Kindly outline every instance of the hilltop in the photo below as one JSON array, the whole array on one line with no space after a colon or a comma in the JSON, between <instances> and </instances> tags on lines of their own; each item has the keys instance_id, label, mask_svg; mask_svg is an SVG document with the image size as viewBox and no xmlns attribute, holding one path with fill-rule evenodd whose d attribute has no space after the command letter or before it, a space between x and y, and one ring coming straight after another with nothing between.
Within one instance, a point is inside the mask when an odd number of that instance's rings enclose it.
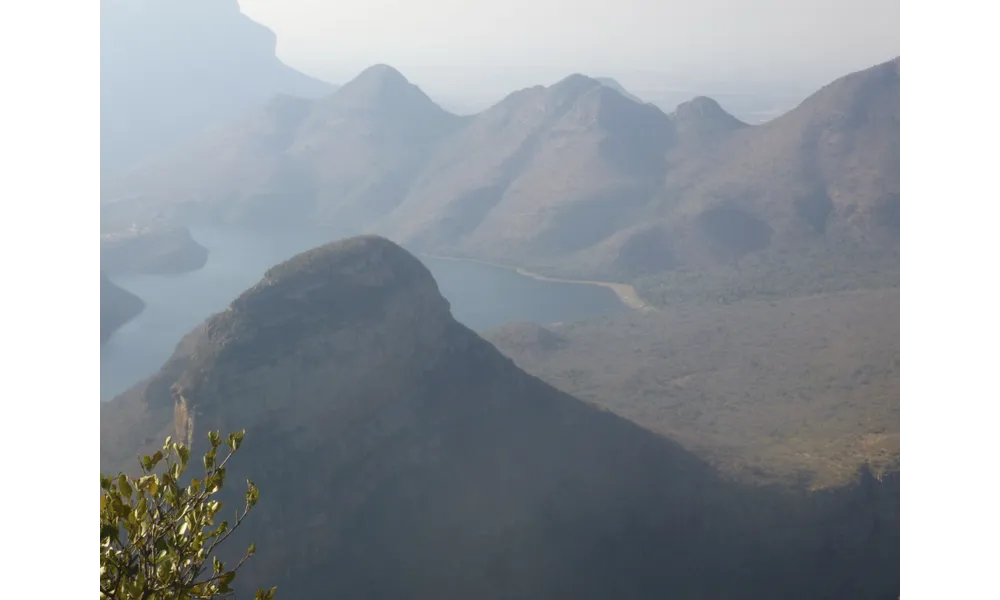
<instances>
[{"instance_id":1,"label":"hilltop","mask_svg":"<svg viewBox=\"0 0 1000 600\"><path fill-rule=\"evenodd\" d=\"M679 139L694 147L725 139L728 135L738 130L748 127L748 125L728 113L713 99L701 95L678 105L671 115Z\"/></svg>"},{"instance_id":2,"label":"hilltop","mask_svg":"<svg viewBox=\"0 0 1000 600\"><path fill-rule=\"evenodd\" d=\"M880 598L898 594L898 481L881 483L865 474L855 486L815 495L729 482L681 446L558 390L524 372L485 341L454 320L430 273L416 258L382 237L366 236L317 247L269 270L261 281L187 336L159 373L101 408L101 469L134 468L134 454L154 447L168 434L202 449L207 430L247 429L240 462L229 469L228 478L252 477L261 490L261 503L232 545L255 540L254 569L240 576L244 585L275 584L289 597L444 598L758 598L763 597Z\"/></svg>"}]
</instances>

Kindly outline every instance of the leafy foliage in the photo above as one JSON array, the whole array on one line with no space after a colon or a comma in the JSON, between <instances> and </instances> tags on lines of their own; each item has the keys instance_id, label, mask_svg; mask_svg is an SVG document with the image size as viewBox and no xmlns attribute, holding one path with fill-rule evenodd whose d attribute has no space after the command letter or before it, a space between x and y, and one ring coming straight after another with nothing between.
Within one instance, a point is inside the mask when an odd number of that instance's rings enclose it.
<instances>
[{"instance_id":1,"label":"leafy foliage","mask_svg":"<svg viewBox=\"0 0 1000 600\"><path fill-rule=\"evenodd\" d=\"M224 520L216 524L216 517L223 506L216 498L225 483L226 465L241 445L245 431L230 433L227 439L228 453L220 463L216 457L223 440L216 430L208 434L211 447L203 457L205 477L192 479L186 488L179 483L189 463L190 449L167 438L162 450L139 459L142 475L136 480L120 472L116 477L101 475L101 567L100 596L102 600L206 600L233 596L232 584L239 570L254 553L256 547L252 543L237 565L229 570L214 552L241 524L258 501L258 488L248 479L243 512L237 511L234 524ZM273 600L273 589L256 591L256 600ZM161 466L162 473L154 473Z\"/></svg>"}]
</instances>

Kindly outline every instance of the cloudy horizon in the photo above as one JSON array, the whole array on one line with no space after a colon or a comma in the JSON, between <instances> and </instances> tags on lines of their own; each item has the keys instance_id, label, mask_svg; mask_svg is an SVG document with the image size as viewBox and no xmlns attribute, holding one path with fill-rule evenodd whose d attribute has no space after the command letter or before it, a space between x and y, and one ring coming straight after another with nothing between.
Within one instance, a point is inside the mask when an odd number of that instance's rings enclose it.
<instances>
[{"instance_id":1,"label":"cloudy horizon","mask_svg":"<svg viewBox=\"0 0 1000 600\"><path fill-rule=\"evenodd\" d=\"M799 92L899 55L899 2L886 0L705 0L699 3L670 0L577 0L511 0L501 3L436 0L419 4L395 0L347 0L333 4L312 0L240 0L243 13L276 32L278 57L291 66L334 83L346 81L371 64L388 63L427 87L450 93L478 74L495 89L483 90L483 94L548 81L574 71L616 77L627 87L661 88L698 86L739 92L761 87Z\"/></svg>"}]
</instances>

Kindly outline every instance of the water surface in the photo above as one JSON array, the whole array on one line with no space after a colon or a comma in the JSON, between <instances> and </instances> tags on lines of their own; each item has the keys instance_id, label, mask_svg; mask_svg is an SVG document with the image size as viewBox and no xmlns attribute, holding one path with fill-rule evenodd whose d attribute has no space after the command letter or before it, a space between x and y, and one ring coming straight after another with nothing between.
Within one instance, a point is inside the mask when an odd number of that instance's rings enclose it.
<instances>
[{"instance_id":1,"label":"water surface","mask_svg":"<svg viewBox=\"0 0 1000 600\"><path fill-rule=\"evenodd\" d=\"M171 354L182 336L213 314L222 310L238 295L259 281L267 269L299 253L336 238L316 232L261 236L248 232L193 228L192 235L210 251L205 267L195 272L166 276L133 276L113 278L115 283L144 299L147 307L140 315L120 328L101 349L101 399L107 400L158 370ZM508 269L475 263L420 257L432 273L442 293L449 300L454 318L478 332L511 321L532 321L544 323L573 320L621 311L624 307L611 290L602 287L537 281Z\"/></svg>"}]
</instances>

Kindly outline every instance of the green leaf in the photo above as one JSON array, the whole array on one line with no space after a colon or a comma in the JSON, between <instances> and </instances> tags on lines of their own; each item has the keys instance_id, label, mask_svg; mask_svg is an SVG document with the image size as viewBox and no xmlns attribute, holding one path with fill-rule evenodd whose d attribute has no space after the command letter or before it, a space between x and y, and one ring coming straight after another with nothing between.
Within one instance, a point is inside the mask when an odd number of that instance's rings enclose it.
<instances>
[{"instance_id":1,"label":"green leaf","mask_svg":"<svg viewBox=\"0 0 1000 600\"><path fill-rule=\"evenodd\" d=\"M156 573L157 578L162 582L166 582L169 581L170 576L172 568L172 564L168 561L163 561L157 566ZM164 558L166 553L163 553Z\"/></svg>"},{"instance_id":2,"label":"green leaf","mask_svg":"<svg viewBox=\"0 0 1000 600\"><path fill-rule=\"evenodd\" d=\"M276 588L272 588L272 589L265 592L262 590L258 591L258 596L255 597L255 600L273 600L275 596L275 592Z\"/></svg>"},{"instance_id":3,"label":"green leaf","mask_svg":"<svg viewBox=\"0 0 1000 600\"><path fill-rule=\"evenodd\" d=\"M131 499L132 493L133 490L128 481L128 479L125 474L120 474L118 480L118 488L127 498Z\"/></svg>"},{"instance_id":4,"label":"green leaf","mask_svg":"<svg viewBox=\"0 0 1000 600\"><path fill-rule=\"evenodd\" d=\"M116 495L111 498L112 509L113 509L115 515L119 517L125 517L129 512L129 508L121 501L120 497Z\"/></svg>"},{"instance_id":5,"label":"green leaf","mask_svg":"<svg viewBox=\"0 0 1000 600\"><path fill-rule=\"evenodd\" d=\"M192 453L187 446L167 440L162 451L138 458L144 474L136 480L120 473L112 477L101 475L101 599L131 600L139 597L192 598L214 598L231 593L236 571L226 571L226 566L208 551L232 529L225 520L217 525L214 520L224 506L210 496L223 488L227 471L217 466L217 449L221 441L218 430L209 434L211 449L205 455L207 473L204 478L191 480L185 489L177 484ZM245 434L245 430L228 434L229 458L239 447ZM259 493L255 483L247 479L247 504L255 503ZM210 563L215 571L215 577L197 584L190 579L204 573ZM258 590L256 599L273 600L275 589L266 592ZM247 559L256 553L256 545L251 543L247 548ZM159 463L163 467L160 473L153 472Z\"/></svg>"},{"instance_id":6,"label":"green leaf","mask_svg":"<svg viewBox=\"0 0 1000 600\"><path fill-rule=\"evenodd\" d=\"M109 523L102 525L100 533L102 540L115 537L119 533L118 527L114 524Z\"/></svg>"},{"instance_id":7,"label":"green leaf","mask_svg":"<svg viewBox=\"0 0 1000 600\"><path fill-rule=\"evenodd\" d=\"M215 538L221 535L227 531L228 527L228 521L222 521L216 528L216 529L211 532L210 537Z\"/></svg>"},{"instance_id":8,"label":"green leaf","mask_svg":"<svg viewBox=\"0 0 1000 600\"><path fill-rule=\"evenodd\" d=\"M259 492L257 488L253 482L248 479L247 482L248 489L245 496L247 505L251 507L255 506L258 500L259 496Z\"/></svg>"}]
</instances>

